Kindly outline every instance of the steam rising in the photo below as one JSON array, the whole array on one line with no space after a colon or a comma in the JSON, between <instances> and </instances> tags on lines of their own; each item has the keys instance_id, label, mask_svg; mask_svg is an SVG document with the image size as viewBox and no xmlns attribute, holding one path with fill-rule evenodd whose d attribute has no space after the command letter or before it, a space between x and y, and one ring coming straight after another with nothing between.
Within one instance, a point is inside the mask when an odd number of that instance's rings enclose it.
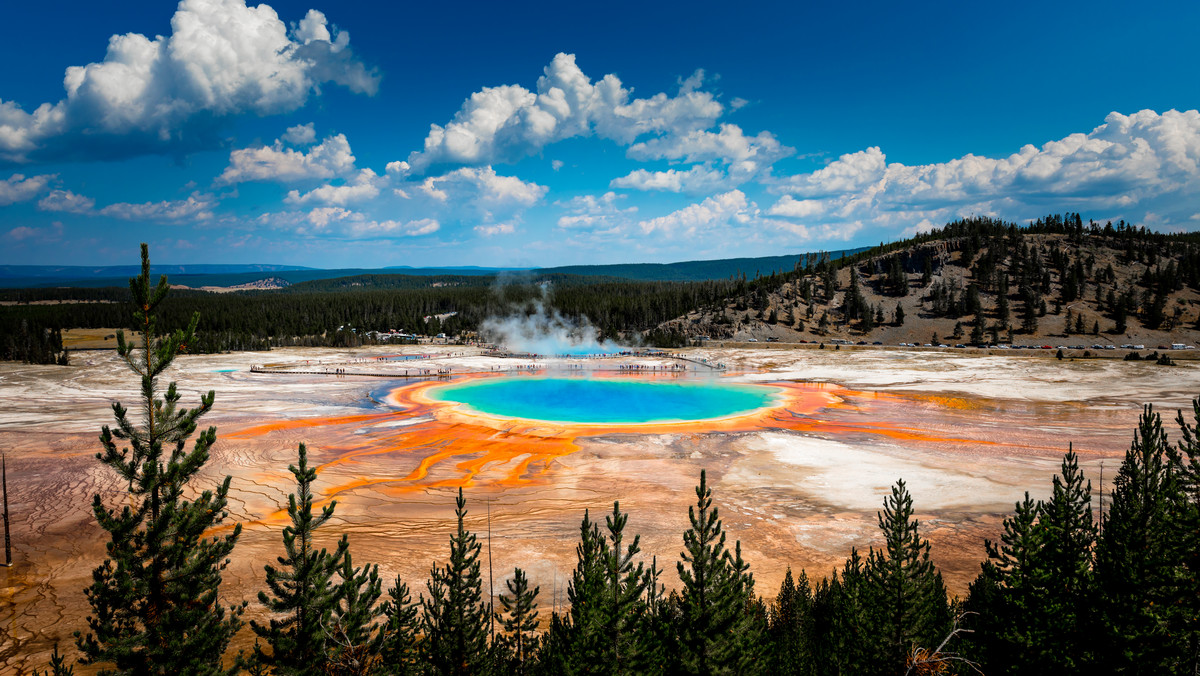
<instances>
[{"instance_id":1,"label":"steam rising","mask_svg":"<svg viewBox=\"0 0 1200 676\"><path fill-rule=\"evenodd\" d=\"M532 304L532 312L515 312L503 317L490 317L484 320L480 327L480 333L487 340L502 346L509 351L549 356L599 354L611 354L627 349L610 340L599 340L600 331L584 317L577 321L562 315L556 310L546 306L550 284L541 284L542 298Z\"/></svg>"}]
</instances>

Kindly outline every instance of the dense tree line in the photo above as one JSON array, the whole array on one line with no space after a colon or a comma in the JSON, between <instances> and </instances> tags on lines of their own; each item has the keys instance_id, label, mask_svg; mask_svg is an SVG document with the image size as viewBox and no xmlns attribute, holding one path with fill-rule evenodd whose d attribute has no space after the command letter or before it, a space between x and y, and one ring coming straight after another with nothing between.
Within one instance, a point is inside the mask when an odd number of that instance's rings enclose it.
<instances>
[{"instance_id":1,"label":"dense tree line","mask_svg":"<svg viewBox=\"0 0 1200 676\"><path fill-rule=\"evenodd\" d=\"M0 324L0 359L12 361L21 361L38 364L54 364L65 365L69 363L68 351L64 350L60 325L35 318L18 317L6 318Z\"/></svg>"},{"instance_id":2,"label":"dense tree line","mask_svg":"<svg viewBox=\"0 0 1200 676\"><path fill-rule=\"evenodd\" d=\"M214 294L199 292L182 293L173 305L163 308L161 319L165 331L185 327L193 314L200 313L205 321L186 350L193 353L268 349L281 346L325 346L354 347L370 342L367 332L396 330L428 335L443 333L453 336L476 331L486 318L533 312L542 305L578 322L589 321L607 338L627 338L669 348L683 344L683 337L654 330L664 321L728 295L733 282L662 282L598 281L592 278L557 275L534 279L517 278L498 286L492 278L408 278L396 283L391 275L302 283L285 290ZM28 327L107 328L123 325L129 311L127 290L81 289L84 299L104 302L70 303L61 289L47 290L60 304L15 304L0 311L0 345L6 346L5 358L37 362L44 351L28 348L37 332ZM24 290L19 302L35 301L43 290Z\"/></svg>"}]
</instances>

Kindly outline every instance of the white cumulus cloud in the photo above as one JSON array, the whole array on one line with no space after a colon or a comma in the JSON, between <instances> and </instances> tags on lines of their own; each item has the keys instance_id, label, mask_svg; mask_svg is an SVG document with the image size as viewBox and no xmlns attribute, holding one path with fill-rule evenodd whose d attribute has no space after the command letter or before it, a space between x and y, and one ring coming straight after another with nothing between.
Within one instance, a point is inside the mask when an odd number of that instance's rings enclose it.
<instances>
[{"instance_id":1,"label":"white cumulus cloud","mask_svg":"<svg viewBox=\"0 0 1200 676\"><path fill-rule=\"evenodd\" d=\"M373 239L397 237L413 237L431 234L441 229L438 220L427 218L407 221L373 219L362 213L341 207L316 207L306 212L298 211L263 214L256 219L259 224L279 229L289 230L297 235L351 239Z\"/></svg>"},{"instance_id":2,"label":"white cumulus cloud","mask_svg":"<svg viewBox=\"0 0 1200 676\"><path fill-rule=\"evenodd\" d=\"M42 211L76 213L86 213L91 211L95 204L94 200L88 197L74 193L69 190L54 190L38 202L38 208Z\"/></svg>"},{"instance_id":3,"label":"white cumulus cloud","mask_svg":"<svg viewBox=\"0 0 1200 676\"><path fill-rule=\"evenodd\" d=\"M785 195L766 211L769 215L803 219L818 215L824 212L826 207L825 203L820 200L811 199L797 200L789 195Z\"/></svg>"},{"instance_id":4,"label":"white cumulus cloud","mask_svg":"<svg viewBox=\"0 0 1200 676\"><path fill-rule=\"evenodd\" d=\"M764 131L755 136L746 136L739 126L732 124L721 124L717 132L700 129L691 130L684 134L658 137L634 144L626 152L630 158L643 161L661 159L677 161L681 160L689 163L719 161L735 166L748 167L748 163L758 169L768 167L777 161L794 153L794 149L783 145L770 132Z\"/></svg>"},{"instance_id":5,"label":"white cumulus cloud","mask_svg":"<svg viewBox=\"0 0 1200 676\"><path fill-rule=\"evenodd\" d=\"M756 217L757 207L741 191L736 189L725 193L711 196L698 203L693 204L663 216L641 221L638 225L643 234L657 233L669 236L694 236L699 233L734 224L743 225L750 223Z\"/></svg>"},{"instance_id":6,"label":"white cumulus cloud","mask_svg":"<svg viewBox=\"0 0 1200 676\"><path fill-rule=\"evenodd\" d=\"M475 227L474 231L485 237L489 237L499 235L511 234L515 232L515 227L510 222L490 225L480 225Z\"/></svg>"},{"instance_id":7,"label":"white cumulus cloud","mask_svg":"<svg viewBox=\"0 0 1200 676\"><path fill-rule=\"evenodd\" d=\"M610 191L599 196L585 195L576 196L566 203L556 202L557 206L564 207L568 211L557 219L558 227L568 229L609 230L624 226L638 210L636 206L621 208L621 201L627 197Z\"/></svg>"},{"instance_id":8,"label":"white cumulus cloud","mask_svg":"<svg viewBox=\"0 0 1200 676\"><path fill-rule=\"evenodd\" d=\"M625 176L614 179L610 182L610 187L649 191L653 190L674 192L697 193L710 192L726 184L726 176L722 171L714 169L706 165L696 165L687 170L669 169L665 171L651 171L644 169L636 169Z\"/></svg>"},{"instance_id":9,"label":"white cumulus cloud","mask_svg":"<svg viewBox=\"0 0 1200 676\"><path fill-rule=\"evenodd\" d=\"M876 147L842 156L818 171L784 178L771 187L783 197L767 211L771 215L833 224L862 222L914 234L926 223L939 223L972 213L1021 220L1060 210L1088 211L1102 218L1123 218L1140 222L1153 215L1164 228L1186 221L1200 192L1200 112L1171 110L1161 113L1145 110L1129 115L1113 112L1090 133L1077 133L1038 146L1028 145L1005 157L990 158L971 154L944 162L922 165L888 164L882 150Z\"/></svg>"},{"instance_id":10,"label":"white cumulus cloud","mask_svg":"<svg viewBox=\"0 0 1200 676\"><path fill-rule=\"evenodd\" d=\"M42 175L26 177L22 174L14 174L4 180L0 181L0 206L27 201L44 191L55 177L54 175Z\"/></svg>"},{"instance_id":11,"label":"white cumulus cloud","mask_svg":"<svg viewBox=\"0 0 1200 676\"><path fill-rule=\"evenodd\" d=\"M415 172L423 173L435 165L483 165L515 160L538 152L547 145L564 139L592 134L626 144L645 134L683 133L708 127L723 113L723 107L713 94L695 89L690 83L674 96L660 93L648 98L632 98L632 94L615 75L609 74L594 82L577 66L574 55L560 53L547 65L533 92L518 85L486 87L470 96L450 122L444 125L432 124L421 151L412 152L407 161Z\"/></svg>"},{"instance_id":12,"label":"white cumulus cloud","mask_svg":"<svg viewBox=\"0 0 1200 676\"><path fill-rule=\"evenodd\" d=\"M270 115L299 109L322 83L334 82L357 92L374 94L380 77L351 55L345 34L330 30L321 13L310 11L293 33L267 4L247 6L244 0L182 0L171 20L171 35L150 38L137 32L111 36L103 61L67 68L64 79L65 99L40 105L28 112L14 101L0 101L0 161L17 162L128 157L148 153L181 153L220 144L219 130L225 119L240 114Z\"/></svg>"},{"instance_id":13,"label":"white cumulus cloud","mask_svg":"<svg viewBox=\"0 0 1200 676\"><path fill-rule=\"evenodd\" d=\"M294 146L304 146L312 144L317 139L313 122L308 124L294 126L288 128L280 140Z\"/></svg>"},{"instance_id":14,"label":"white cumulus cloud","mask_svg":"<svg viewBox=\"0 0 1200 676\"><path fill-rule=\"evenodd\" d=\"M142 220L158 222L182 222L207 220L213 217L212 209L217 205L210 197L194 194L183 200L137 203L117 203L104 207L98 212L102 215L127 220Z\"/></svg>"},{"instance_id":15,"label":"white cumulus cloud","mask_svg":"<svg viewBox=\"0 0 1200 676\"><path fill-rule=\"evenodd\" d=\"M504 176L497 174L493 167L464 167L440 176L427 178L419 185L419 190L439 202L458 201L469 201L482 206L529 206L539 201L547 193L548 187L531 182L526 182L515 176Z\"/></svg>"},{"instance_id":16,"label":"white cumulus cloud","mask_svg":"<svg viewBox=\"0 0 1200 676\"><path fill-rule=\"evenodd\" d=\"M345 205L356 202L361 202L373 199L380 194L380 180L372 169L362 169L357 175L350 180L340 185L327 184L302 194L296 190L289 191L284 201L289 204L303 205L315 202L338 205Z\"/></svg>"},{"instance_id":17,"label":"white cumulus cloud","mask_svg":"<svg viewBox=\"0 0 1200 676\"><path fill-rule=\"evenodd\" d=\"M286 182L310 179L326 179L351 173L355 168L355 159L348 141L342 133L323 140L320 144L313 146L306 152L286 147L280 138L272 146L238 149L231 152L229 164L217 180L218 184L225 185L250 181L273 181Z\"/></svg>"}]
</instances>

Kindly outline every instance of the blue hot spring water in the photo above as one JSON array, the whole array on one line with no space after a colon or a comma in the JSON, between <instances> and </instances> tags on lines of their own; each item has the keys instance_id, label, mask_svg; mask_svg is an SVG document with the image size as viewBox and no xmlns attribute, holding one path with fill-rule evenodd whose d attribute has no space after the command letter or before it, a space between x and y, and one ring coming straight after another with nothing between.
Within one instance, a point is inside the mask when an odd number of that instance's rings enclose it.
<instances>
[{"instance_id":1,"label":"blue hot spring water","mask_svg":"<svg viewBox=\"0 0 1200 676\"><path fill-rule=\"evenodd\" d=\"M777 390L764 386L701 381L658 382L645 380L535 377L503 377L478 380L435 388L428 392L432 399L447 402L458 402L479 413L552 422L626 424L702 420L748 413L775 403Z\"/></svg>"}]
</instances>

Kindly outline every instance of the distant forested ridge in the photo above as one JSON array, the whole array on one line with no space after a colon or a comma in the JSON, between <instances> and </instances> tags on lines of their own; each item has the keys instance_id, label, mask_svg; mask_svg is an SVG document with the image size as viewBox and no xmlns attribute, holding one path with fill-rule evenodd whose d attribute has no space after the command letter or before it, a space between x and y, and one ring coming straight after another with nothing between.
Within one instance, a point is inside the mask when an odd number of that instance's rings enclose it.
<instances>
[{"instance_id":1,"label":"distant forested ridge","mask_svg":"<svg viewBox=\"0 0 1200 676\"><path fill-rule=\"evenodd\" d=\"M382 277L395 275L409 277L494 277L508 275L569 275L591 277L608 277L647 281L703 281L743 275L754 276L792 269L800 255L690 261L663 264L578 265L546 268L496 268L472 266L448 267L421 267L397 266L378 269L318 269L299 266L275 265L196 264L192 265L156 265L152 275L169 274L173 284L191 287L232 287L262 280L265 272L289 284L361 276ZM123 287L128 278L138 272L137 266L40 266L0 265L0 288L104 287L109 286ZM861 250L855 249L830 253L833 258Z\"/></svg>"}]
</instances>

